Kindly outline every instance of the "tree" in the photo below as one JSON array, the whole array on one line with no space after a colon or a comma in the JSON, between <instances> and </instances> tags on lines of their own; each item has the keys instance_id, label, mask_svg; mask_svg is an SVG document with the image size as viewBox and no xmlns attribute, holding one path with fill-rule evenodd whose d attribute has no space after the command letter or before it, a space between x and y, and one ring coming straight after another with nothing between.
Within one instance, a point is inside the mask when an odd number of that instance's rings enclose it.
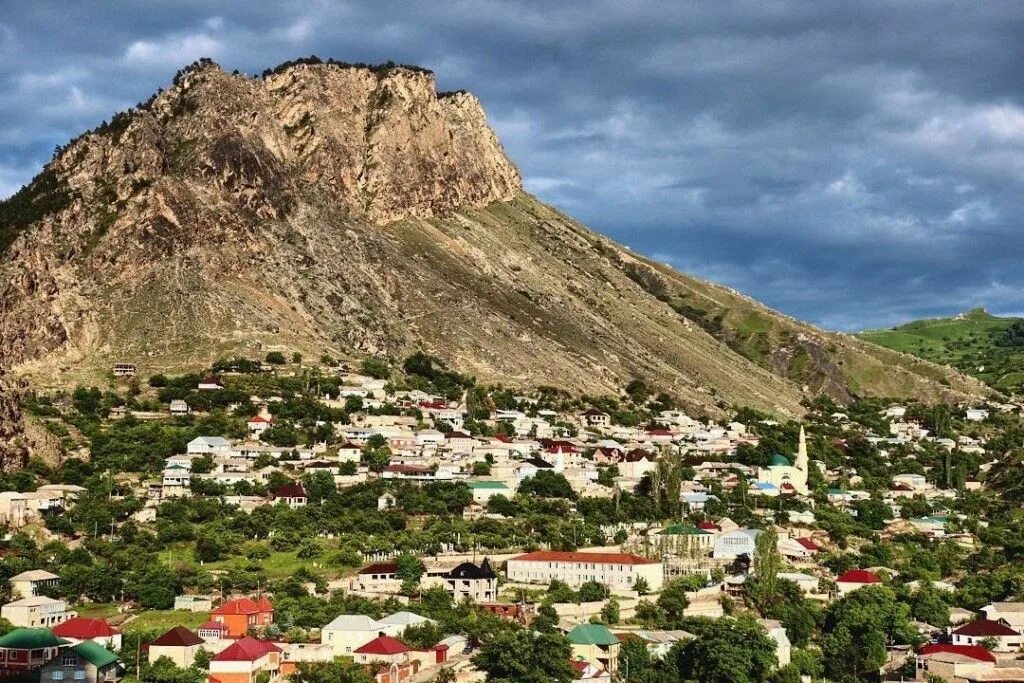
<instances>
[{"instance_id":1,"label":"tree","mask_svg":"<svg viewBox=\"0 0 1024 683\"><path fill-rule=\"evenodd\" d=\"M641 596L647 595L650 591L650 587L648 582L645 577L640 577L636 579L633 585L633 589Z\"/></svg>"},{"instance_id":2,"label":"tree","mask_svg":"<svg viewBox=\"0 0 1024 683\"><path fill-rule=\"evenodd\" d=\"M283 365L287 362L283 353L278 351L273 351L266 354L265 360L268 364L277 365Z\"/></svg>"},{"instance_id":3,"label":"tree","mask_svg":"<svg viewBox=\"0 0 1024 683\"><path fill-rule=\"evenodd\" d=\"M833 603L827 611L821 643L828 676L838 680L853 679L877 672L886 661L886 647L893 644L917 644L921 638L910 621L910 609L908 605L898 602L893 591L889 587L871 585L855 590Z\"/></svg>"},{"instance_id":4,"label":"tree","mask_svg":"<svg viewBox=\"0 0 1024 683\"><path fill-rule=\"evenodd\" d=\"M618 600L613 596L608 599L601 611L601 618L603 622L609 625L613 625L618 623L620 619L620 606Z\"/></svg>"},{"instance_id":5,"label":"tree","mask_svg":"<svg viewBox=\"0 0 1024 683\"><path fill-rule=\"evenodd\" d=\"M558 498L575 499L576 495L571 486L563 474L551 472L546 470L539 470L534 476L524 479L517 490L521 494L532 494L542 498Z\"/></svg>"},{"instance_id":6,"label":"tree","mask_svg":"<svg viewBox=\"0 0 1024 683\"><path fill-rule=\"evenodd\" d=\"M773 601L778 597L778 574L782 566L782 559L777 547L778 536L772 528L760 532L755 541L755 547L753 561L754 577L747 582L746 592L751 601L758 610L765 614Z\"/></svg>"},{"instance_id":7,"label":"tree","mask_svg":"<svg viewBox=\"0 0 1024 683\"><path fill-rule=\"evenodd\" d=\"M372 683L374 679L363 667L345 659L339 658L328 662L299 662L296 670L290 677L290 683Z\"/></svg>"},{"instance_id":8,"label":"tree","mask_svg":"<svg viewBox=\"0 0 1024 683\"><path fill-rule=\"evenodd\" d=\"M593 580L582 583L578 591L578 597L581 602L594 602L601 601L607 598L610 592L606 586L596 581Z\"/></svg>"},{"instance_id":9,"label":"tree","mask_svg":"<svg viewBox=\"0 0 1024 683\"><path fill-rule=\"evenodd\" d=\"M420 579L425 571L425 566L419 558L409 553L402 553L396 558L397 572L397 576L402 582L402 589L404 593L409 594L413 593L418 586Z\"/></svg>"},{"instance_id":10,"label":"tree","mask_svg":"<svg viewBox=\"0 0 1024 683\"><path fill-rule=\"evenodd\" d=\"M475 666L486 673L488 683L569 683L575 679L575 670L570 663L571 651L569 643L561 634L551 633L535 634L527 630L517 629L497 633L483 644L480 652L472 660Z\"/></svg>"},{"instance_id":11,"label":"tree","mask_svg":"<svg viewBox=\"0 0 1024 683\"><path fill-rule=\"evenodd\" d=\"M910 601L912 618L933 626L944 627L949 626L950 612L949 606L945 601L939 590L929 581L923 581L917 591L915 591Z\"/></svg>"},{"instance_id":12,"label":"tree","mask_svg":"<svg viewBox=\"0 0 1024 683\"><path fill-rule=\"evenodd\" d=\"M472 471L473 476L489 476L491 473L491 463L484 461L473 462Z\"/></svg>"},{"instance_id":13,"label":"tree","mask_svg":"<svg viewBox=\"0 0 1024 683\"><path fill-rule=\"evenodd\" d=\"M644 680L645 673L652 668L651 655L646 645L640 638L630 638L620 645L618 664L619 671L625 681Z\"/></svg>"},{"instance_id":14,"label":"tree","mask_svg":"<svg viewBox=\"0 0 1024 683\"><path fill-rule=\"evenodd\" d=\"M679 623L684 617L684 611L689 605L689 600L686 594L690 587L686 578L674 580L664 587L657 600L657 606L663 611L665 623L668 628L677 628Z\"/></svg>"},{"instance_id":15,"label":"tree","mask_svg":"<svg viewBox=\"0 0 1024 683\"><path fill-rule=\"evenodd\" d=\"M765 680L776 664L775 644L757 622L747 617L718 619L710 623L697 638L674 647L675 658L685 678L708 683L758 683Z\"/></svg>"},{"instance_id":16,"label":"tree","mask_svg":"<svg viewBox=\"0 0 1024 683\"><path fill-rule=\"evenodd\" d=\"M549 602L543 602L537 609L536 615L531 623L531 628L536 631L542 633L550 633L554 632L557 626L559 619L557 612Z\"/></svg>"}]
</instances>

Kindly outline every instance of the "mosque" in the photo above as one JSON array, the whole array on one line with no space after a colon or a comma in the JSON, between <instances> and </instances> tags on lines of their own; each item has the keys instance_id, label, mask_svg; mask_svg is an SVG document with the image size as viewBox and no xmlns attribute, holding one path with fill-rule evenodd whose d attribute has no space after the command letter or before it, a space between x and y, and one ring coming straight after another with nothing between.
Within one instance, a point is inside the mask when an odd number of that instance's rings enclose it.
<instances>
[{"instance_id":1,"label":"mosque","mask_svg":"<svg viewBox=\"0 0 1024 683\"><path fill-rule=\"evenodd\" d=\"M809 495L807 483L809 462L806 445L806 435L802 425L800 429L798 451L793 462L783 455L773 455L770 466L758 468L757 477L759 482L773 485L783 494L795 492L800 495Z\"/></svg>"}]
</instances>

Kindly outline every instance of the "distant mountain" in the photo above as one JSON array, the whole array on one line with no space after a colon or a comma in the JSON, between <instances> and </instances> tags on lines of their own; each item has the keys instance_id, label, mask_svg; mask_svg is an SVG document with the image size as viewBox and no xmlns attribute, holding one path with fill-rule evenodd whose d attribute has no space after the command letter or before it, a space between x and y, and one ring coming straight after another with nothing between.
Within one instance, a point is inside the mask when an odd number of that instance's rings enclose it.
<instances>
[{"instance_id":1,"label":"distant mountain","mask_svg":"<svg viewBox=\"0 0 1024 683\"><path fill-rule=\"evenodd\" d=\"M952 317L914 321L886 330L871 330L860 333L856 337L892 349L915 355L933 362L954 367L983 381L996 388L1009 391L1021 391L1024 387L1024 318L994 316L981 307Z\"/></svg>"},{"instance_id":2,"label":"distant mountain","mask_svg":"<svg viewBox=\"0 0 1024 683\"><path fill-rule=\"evenodd\" d=\"M168 90L67 145L31 184L0 206L0 357L35 383L65 385L104 378L114 362L135 362L143 374L201 368L223 355L261 355L270 349L303 352L309 358L429 352L483 381L525 387L549 384L580 392L611 392L637 376L674 395L686 406L720 413L727 403L798 415L802 399L824 393L842 402L861 395L956 401L987 391L983 385L954 371L792 320L734 291L684 275L635 254L527 195L477 101L468 92L437 93L433 74L415 67L351 65L310 59L283 65L257 78L228 73L206 59L178 73Z\"/></svg>"}]
</instances>

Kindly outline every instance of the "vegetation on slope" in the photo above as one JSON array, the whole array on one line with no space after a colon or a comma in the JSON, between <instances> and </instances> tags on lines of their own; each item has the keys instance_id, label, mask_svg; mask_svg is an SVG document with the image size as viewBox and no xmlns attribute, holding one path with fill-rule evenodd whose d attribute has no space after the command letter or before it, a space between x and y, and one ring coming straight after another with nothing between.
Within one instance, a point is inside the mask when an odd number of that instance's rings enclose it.
<instances>
[{"instance_id":1,"label":"vegetation on slope","mask_svg":"<svg viewBox=\"0 0 1024 683\"><path fill-rule=\"evenodd\" d=\"M996 317L979 308L954 317L914 321L886 330L871 330L858 334L859 338L889 348L953 367L978 378L998 389L1019 392L1024 385L1024 319Z\"/></svg>"}]
</instances>

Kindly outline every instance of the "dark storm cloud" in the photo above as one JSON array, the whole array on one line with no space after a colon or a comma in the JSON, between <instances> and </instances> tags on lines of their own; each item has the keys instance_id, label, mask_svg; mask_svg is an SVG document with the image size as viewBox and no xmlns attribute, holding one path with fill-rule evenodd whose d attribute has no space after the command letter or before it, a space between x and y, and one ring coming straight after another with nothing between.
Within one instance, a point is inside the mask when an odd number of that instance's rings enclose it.
<instances>
[{"instance_id":1,"label":"dark storm cloud","mask_svg":"<svg viewBox=\"0 0 1024 683\"><path fill-rule=\"evenodd\" d=\"M250 73L307 53L353 61L397 61L423 64L437 71L440 88L468 88L481 97L509 153L520 166L528 189L604 232L673 265L733 286L796 316L841 330L891 324L911 316L944 314L981 304L1000 312L1024 311L1024 208L1024 108L1020 44L1024 44L1024 8L1018 2L899 1L862 4L822 1L515 3L493 2L195 2L7 3L0 20L0 191L6 195L31 176L58 144L168 83L175 70L201 56Z\"/></svg>"}]
</instances>

